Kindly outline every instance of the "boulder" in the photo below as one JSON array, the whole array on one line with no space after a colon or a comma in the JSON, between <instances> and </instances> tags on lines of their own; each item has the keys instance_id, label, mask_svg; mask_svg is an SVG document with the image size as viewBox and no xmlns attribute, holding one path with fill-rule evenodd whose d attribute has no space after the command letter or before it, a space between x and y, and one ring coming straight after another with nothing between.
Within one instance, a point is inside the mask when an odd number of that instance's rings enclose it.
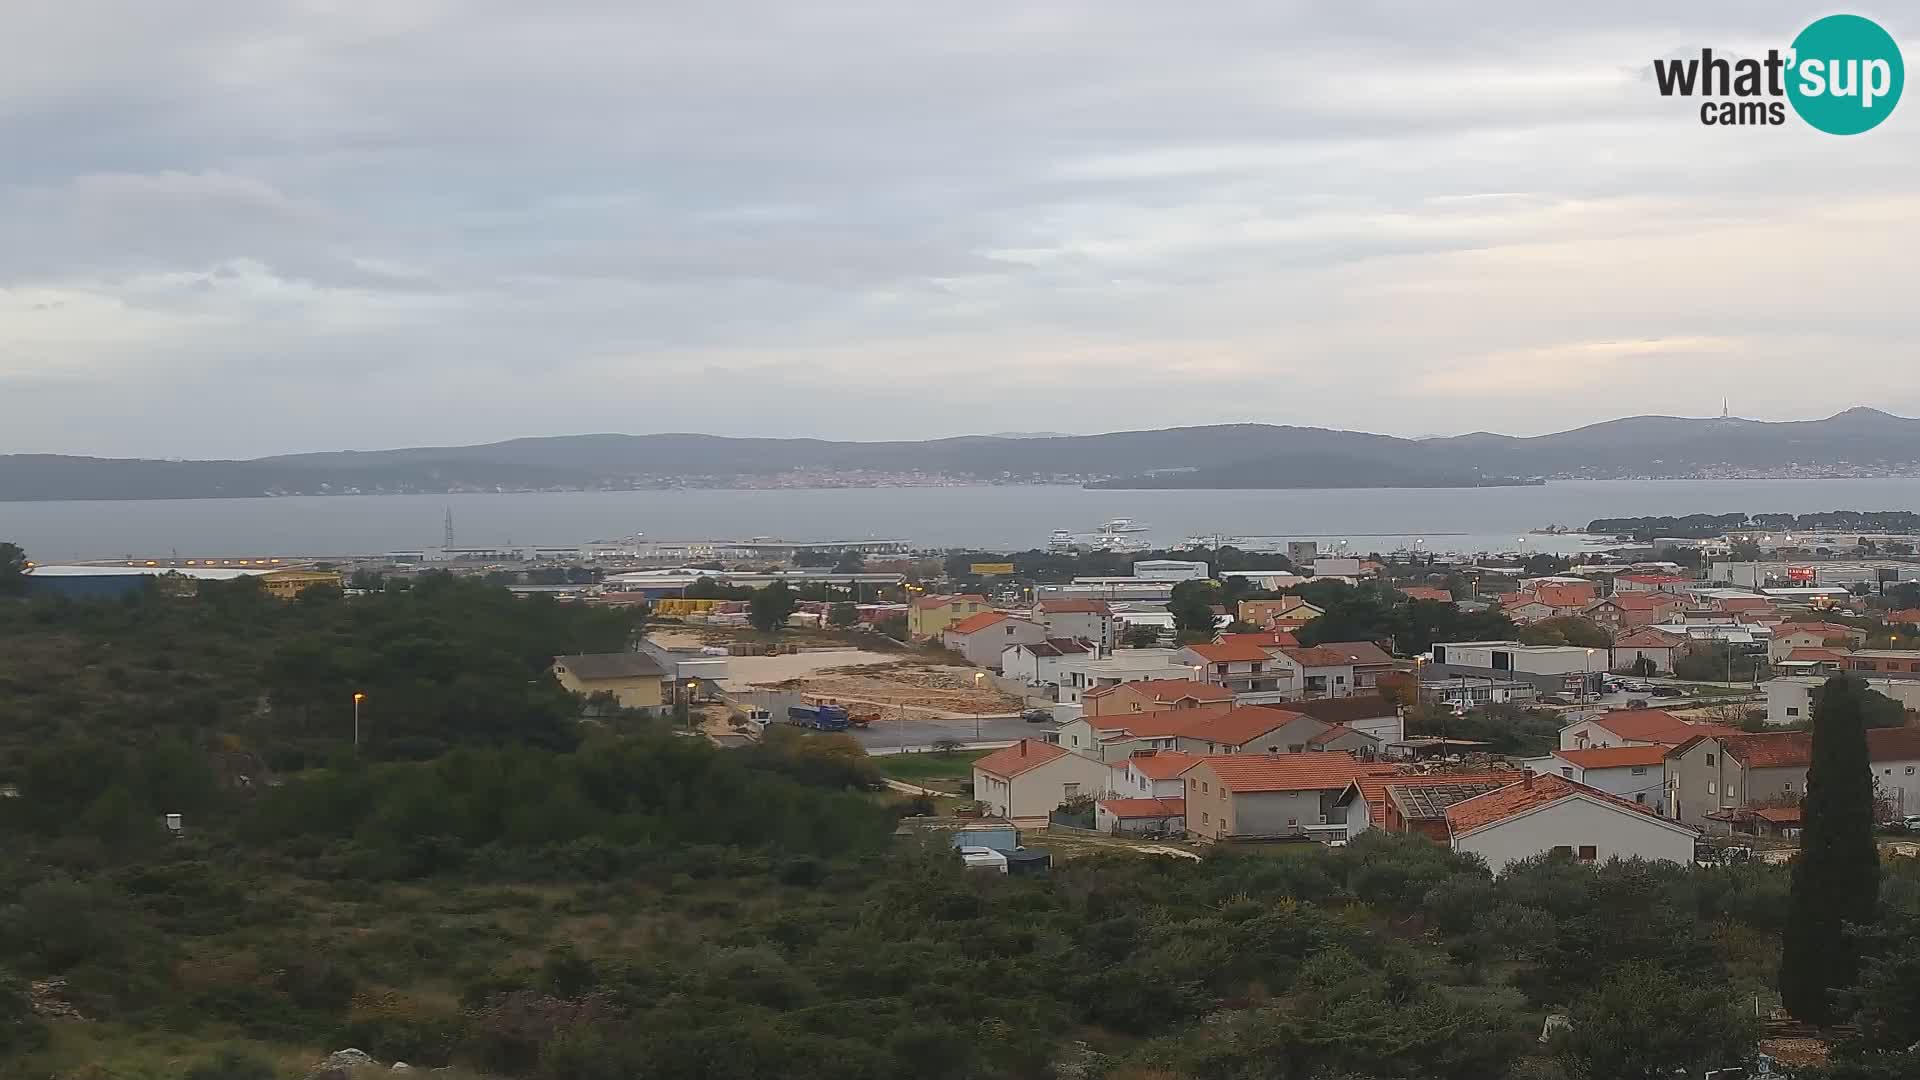
<instances>
[{"instance_id":1,"label":"boulder","mask_svg":"<svg viewBox=\"0 0 1920 1080\"><path fill-rule=\"evenodd\" d=\"M370 1055L356 1048L348 1048L333 1052L311 1069L305 1080L351 1080L354 1070L363 1067L378 1067L379 1063Z\"/></svg>"}]
</instances>

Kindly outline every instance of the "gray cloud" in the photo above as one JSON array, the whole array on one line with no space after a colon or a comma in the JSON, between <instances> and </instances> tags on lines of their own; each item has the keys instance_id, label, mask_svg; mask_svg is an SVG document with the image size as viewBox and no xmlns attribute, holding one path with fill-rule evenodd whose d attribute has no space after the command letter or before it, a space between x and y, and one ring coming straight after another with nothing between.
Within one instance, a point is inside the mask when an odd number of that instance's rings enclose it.
<instances>
[{"instance_id":1,"label":"gray cloud","mask_svg":"<svg viewBox=\"0 0 1920 1080\"><path fill-rule=\"evenodd\" d=\"M1920 382L1906 377L1915 322L1899 290L1920 231L1915 104L1866 137L1838 140L1799 127L1714 131L1646 84L1649 59L1706 46L1752 54L1782 44L1819 12L1797 4L1430 5L1228 1L1195 9L1126 0L968 6L449 1L393 6L218 0L175 10L81 0L12 14L0 62L0 449L191 456L451 442L596 429L901 436L1263 420L1414 433L1482 428L1530 433L1641 411L1711 413L1725 392L1745 414L1784 419L1865 402L1920 413ZM1857 379L1806 378L1808 360L1846 363ZM1868 11L1900 36L1902 10Z\"/></svg>"}]
</instances>

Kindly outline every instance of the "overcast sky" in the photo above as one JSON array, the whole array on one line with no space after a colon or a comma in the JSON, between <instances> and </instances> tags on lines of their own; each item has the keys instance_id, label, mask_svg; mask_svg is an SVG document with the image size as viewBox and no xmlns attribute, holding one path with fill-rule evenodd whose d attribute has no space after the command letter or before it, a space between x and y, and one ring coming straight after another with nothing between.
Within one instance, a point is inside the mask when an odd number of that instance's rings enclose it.
<instances>
[{"instance_id":1,"label":"overcast sky","mask_svg":"<svg viewBox=\"0 0 1920 1080\"><path fill-rule=\"evenodd\" d=\"M1701 48L1760 54L1834 8L1798 3L1471 4L1102 0L972 4L459 0L198 0L190 5L71 0L10 6L0 44L0 450L194 457L462 442L598 431L894 437L1264 421L1419 435L1486 429L1529 435L1627 414L1661 412L1804 419L1862 403L1920 415L1915 256L1920 250L1920 101L1907 101L1875 132L1842 139L1800 125L1721 130L1652 88L1648 61ZM1920 60L1920 20L1906 4L1850 8L1878 19Z\"/></svg>"}]
</instances>

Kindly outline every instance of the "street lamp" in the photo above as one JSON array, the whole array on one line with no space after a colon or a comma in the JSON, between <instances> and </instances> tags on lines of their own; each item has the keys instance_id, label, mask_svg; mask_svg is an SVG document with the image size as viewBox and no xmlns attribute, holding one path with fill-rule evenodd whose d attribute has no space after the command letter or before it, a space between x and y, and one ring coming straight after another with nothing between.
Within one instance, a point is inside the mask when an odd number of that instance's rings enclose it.
<instances>
[{"instance_id":1,"label":"street lamp","mask_svg":"<svg viewBox=\"0 0 1920 1080\"><path fill-rule=\"evenodd\" d=\"M982 717L979 700L975 700L976 743L982 740L981 727ZM973 676L976 692L980 691L986 676L985 672L976 671Z\"/></svg>"},{"instance_id":2,"label":"street lamp","mask_svg":"<svg viewBox=\"0 0 1920 1080\"><path fill-rule=\"evenodd\" d=\"M366 697L366 693L355 691L352 696L353 710L353 743L356 753L360 745L360 725L361 705Z\"/></svg>"}]
</instances>

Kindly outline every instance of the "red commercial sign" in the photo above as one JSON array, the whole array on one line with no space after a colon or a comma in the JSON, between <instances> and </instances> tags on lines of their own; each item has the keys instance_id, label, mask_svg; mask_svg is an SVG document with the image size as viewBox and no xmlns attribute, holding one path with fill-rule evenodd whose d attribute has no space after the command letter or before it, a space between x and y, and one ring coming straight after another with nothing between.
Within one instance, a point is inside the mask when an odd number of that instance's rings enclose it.
<instances>
[{"instance_id":1,"label":"red commercial sign","mask_svg":"<svg viewBox=\"0 0 1920 1080\"><path fill-rule=\"evenodd\" d=\"M1790 581L1797 582L1812 583L1815 579L1815 569L1810 566L1790 566L1787 570L1787 576Z\"/></svg>"}]
</instances>

